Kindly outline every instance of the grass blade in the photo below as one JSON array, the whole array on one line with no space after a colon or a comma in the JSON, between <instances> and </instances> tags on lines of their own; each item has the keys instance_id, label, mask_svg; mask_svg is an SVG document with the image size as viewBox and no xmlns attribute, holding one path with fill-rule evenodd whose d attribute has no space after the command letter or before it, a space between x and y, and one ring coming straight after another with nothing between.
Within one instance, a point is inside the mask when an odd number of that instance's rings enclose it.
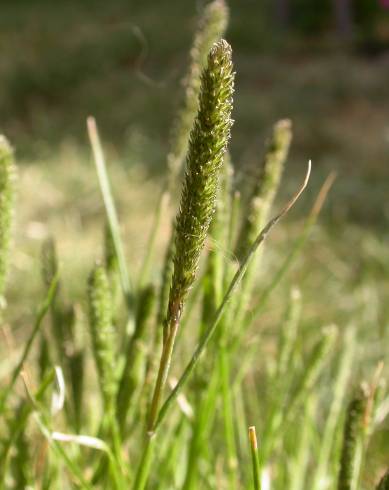
<instances>
[{"instance_id":1,"label":"grass blade","mask_svg":"<svg viewBox=\"0 0 389 490\"><path fill-rule=\"evenodd\" d=\"M272 218L258 235L247 254L245 258L240 265L215 315L213 322L208 328L200 341L176 386L169 396L160 410L158 418L155 427L156 429L164 418L172 403L175 399L185 383L190 376L203 352L214 334L222 317L228 303L242 279L253 256L260 245L264 241L271 230L288 212L296 202L305 189L309 180L311 169L311 162L309 161L307 170L303 184L297 192L282 210L279 214Z\"/></svg>"},{"instance_id":2,"label":"grass blade","mask_svg":"<svg viewBox=\"0 0 389 490\"><path fill-rule=\"evenodd\" d=\"M126 263L123 245L121 240L119 223L107 171L105 159L97 128L96 122L93 117L88 117L87 122L88 133L92 149L100 187L106 212L108 224L112 237L113 242L118 261L122 289L130 312L133 312L133 300L132 287Z\"/></svg>"},{"instance_id":3,"label":"grass blade","mask_svg":"<svg viewBox=\"0 0 389 490\"><path fill-rule=\"evenodd\" d=\"M331 454L343 403L345 394L347 391L347 385L351 374L352 364L354 357L355 344L354 335L354 330L349 328L343 340L344 352L340 360L338 371L335 381L333 390L334 394L325 426L316 468L313 486L314 490L324 490L327 481Z\"/></svg>"},{"instance_id":4,"label":"grass blade","mask_svg":"<svg viewBox=\"0 0 389 490\"><path fill-rule=\"evenodd\" d=\"M306 221L302 232L294 244L290 252L285 259L281 266L275 274L270 284L266 287L258 304L246 316L244 323L247 325L254 322L262 311L273 291L274 291L281 281L306 243L311 231L317 220L328 193L332 186L336 176L336 173L330 173L323 184L319 192L315 202Z\"/></svg>"}]
</instances>

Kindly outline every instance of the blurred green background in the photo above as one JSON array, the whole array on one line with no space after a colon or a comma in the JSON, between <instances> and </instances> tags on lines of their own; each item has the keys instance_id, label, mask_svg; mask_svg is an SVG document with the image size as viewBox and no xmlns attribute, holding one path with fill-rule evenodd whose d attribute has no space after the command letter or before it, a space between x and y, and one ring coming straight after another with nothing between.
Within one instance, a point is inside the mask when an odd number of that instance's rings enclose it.
<instances>
[{"instance_id":1,"label":"blurred green background","mask_svg":"<svg viewBox=\"0 0 389 490\"><path fill-rule=\"evenodd\" d=\"M18 237L35 246L46 233L55 233L74 261L73 250L75 237L88 248L95 238L102 210L91 163L85 127L85 118L92 113L97 119L108 153L118 198L124 209L123 225L129 227L131 245L129 254L136 258L144 247L159 182L165 171L170 126L182 94L180 81L185 71L197 18L204 5L204 1L69 0L55 3L47 0L3 0L1 4L0 29L1 56L0 61L0 130L13 142L21 169ZM389 10L378 0L323 0L316 2L309 0L231 0L228 39L233 48L237 77L231 154L237 171L237 186L243 189L261 160L264 142L276 120L288 116L294 123L294 140L281 194L288 194L311 158L314 168L311 187L305 200L308 205L329 170L336 170L338 177L322 219L337 250L344 246L347 261L354 252L357 263L367 260L362 247L367 238L377 241L378 271L389 268L381 250L387 241L389 157ZM350 262L348 272L354 275L358 266ZM143 232L131 235L132 230L138 231L140 220ZM308 208L302 205L300 215L306 214Z\"/></svg>"},{"instance_id":2,"label":"blurred green background","mask_svg":"<svg viewBox=\"0 0 389 490\"><path fill-rule=\"evenodd\" d=\"M158 172L163 172L168 131L178 100L180 78L184 72L197 14L205 3L201 1L130 1L70 0L63 2L36 0L3 1L0 20L1 129L13 140L21 157L42 156L42 148L50 150L65 140L85 145L85 119L88 114L95 114L106 138L116 146L122 155L132 155L128 163L140 163ZM291 0L285 1L231 0L231 21L227 37L233 46L237 75L235 118L232 152L242 164L258 156L270 125L278 118L288 116L295 121L294 157L304 160L311 158L321 165L339 168L351 179L363 171L363 176L373 181L384 171L388 145L389 73L389 15L377 0L349 1L349 20L340 26L336 15L335 0Z\"/></svg>"},{"instance_id":3,"label":"blurred green background","mask_svg":"<svg viewBox=\"0 0 389 490\"><path fill-rule=\"evenodd\" d=\"M170 125L179 100L181 78L184 73L197 16L205 1L191 1L69 0L63 3L40 0L3 1L1 5L0 28L1 130L14 142L20 159L29 160L57 154L59 146L65 142L83 150L86 144L85 121L88 114L95 114L105 138L114 148L127 165L140 165L154 174L163 174ZM389 210L385 200L389 139L389 11L376 0L276 0L231 0L231 21L227 37L233 47L237 75L234 128L231 149L234 160L244 176L259 161L264 141L272 124L281 117L289 117L294 121L295 134L292 158L298 167L312 157L315 167L322 170L335 169L339 172L338 187L345 199L340 202L338 212L368 223L387 221Z\"/></svg>"}]
</instances>

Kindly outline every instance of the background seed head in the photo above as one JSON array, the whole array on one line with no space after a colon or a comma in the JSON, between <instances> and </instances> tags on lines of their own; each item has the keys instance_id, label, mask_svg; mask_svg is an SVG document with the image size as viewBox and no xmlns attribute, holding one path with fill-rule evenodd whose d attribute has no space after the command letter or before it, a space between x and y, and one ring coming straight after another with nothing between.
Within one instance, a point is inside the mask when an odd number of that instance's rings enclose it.
<instances>
[{"instance_id":1,"label":"background seed head","mask_svg":"<svg viewBox=\"0 0 389 490\"><path fill-rule=\"evenodd\" d=\"M2 300L4 292L6 277L8 268L11 233L15 192L14 184L15 176L14 157L13 150L7 139L2 135L0 135L0 297Z\"/></svg>"}]
</instances>

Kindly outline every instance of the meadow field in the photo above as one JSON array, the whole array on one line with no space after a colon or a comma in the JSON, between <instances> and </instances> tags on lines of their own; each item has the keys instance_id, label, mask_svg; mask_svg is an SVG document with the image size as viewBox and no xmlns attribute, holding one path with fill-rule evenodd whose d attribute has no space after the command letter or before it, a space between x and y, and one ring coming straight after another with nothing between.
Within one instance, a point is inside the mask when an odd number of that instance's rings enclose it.
<instances>
[{"instance_id":1,"label":"meadow field","mask_svg":"<svg viewBox=\"0 0 389 490\"><path fill-rule=\"evenodd\" d=\"M371 53L336 38L330 31L315 36L281 32L269 27L258 2L230 1L229 16L222 0L212 1L216 14L203 2L102 1L30 2L24 1L2 3L0 19L0 115L0 131L10 143L0 139L0 293L2 297L0 360L0 489L132 488L140 489L239 489L346 490L388 488L383 476L389 465L389 395L388 391L389 293L389 50ZM300 189L310 160L312 165L309 183L299 199L262 242L261 230ZM188 150L189 131L196 117L201 69L203 100ZM106 160L102 163L94 121L95 117ZM226 44L213 45L223 36L232 47L232 68ZM253 437L253 425L259 442L257 455ZM232 80L230 71L236 72L231 106ZM182 172L184 154L189 172ZM10 176L15 159L16 179Z\"/></svg>"}]
</instances>

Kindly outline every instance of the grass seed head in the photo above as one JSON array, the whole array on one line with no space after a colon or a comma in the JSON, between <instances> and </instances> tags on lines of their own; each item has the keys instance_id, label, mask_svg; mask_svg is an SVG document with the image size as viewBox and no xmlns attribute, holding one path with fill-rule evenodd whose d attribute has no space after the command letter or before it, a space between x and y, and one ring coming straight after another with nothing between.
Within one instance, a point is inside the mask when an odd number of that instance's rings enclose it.
<instances>
[{"instance_id":1,"label":"grass seed head","mask_svg":"<svg viewBox=\"0 0 389 490\"><path fill-rule=\"evenodd\" d=\"M54 239L51 237L44 241L42 247L41 256L41 260L42 276L44 283L47 287L51 284L54 278L58 273L59 270L57 253Z\"/></svg>"},{"instance_id":2,"label":"grass seed head","mask_svg":"<svg viewBox=\"0 0 389 490\"><path fill-rule=\"evenodd\" d=\"M115 365L115 338L112 320L112 299L109 282L104 267L100 265L96 265L90 274L88 286L89 310L92 344L101 389L105 408L112 408L112 404L116 393Z\"/></svg>"},{"instance_id":3,"label":"grass seed head","mask_svg":"<svg viewBox=\"0 0 389 490\"><path fill-rule=\"evenodd\" d=\"M231 118L234 77L231 55L231 49L227 42L223 40L214 45L209 55L207 68L203 71L198 113L191 133L184 181L179 212L176 221L176 230L173 278L169 301L169 316L179 316L186 296L194 281L198 266L199 259L214 212L220 171L230 136L230 130L233 122Z\"/></svg>"},{"instance_id":4,"label":"grass seed head","mask_svg":"<svg viewBox=\"0 0 389 490\"><path fill-rule=\"evenodd\" d=\"M11 233L15 195L15 191L14 182L15 178L14 155L13 150L8 141L4 136L0 135L0 299L3 299L6 279L9 263L9 257L11 237Z\"/></svg>"},{"instance_id":5,"label":"grass seed head","mask_svg":"<svg viewBox=\"0 0 389 490\"><path fill-rule=\"evenodd\" d=\"M258 178L253 188L251 196L249 200L249 207L246 218L241 229L238 250L239 248L239 257L243 257L247 252L254 240L259 230L262 229L268 218L268 215L279 187L285 163L288 153L292 137L292 126L290 120L286 119L277 122L274 126L272 135L268 142L262 167Z\"/></svg>"},{"instance_id":6,"label":"grass seed head","mask_svg":"<svg viewBox=\"0 0 389 490\"><path fill-rule=\"evenodd\" d=\"M350 490L355 488L355 481L358 470L356 467L358 458L358 446L361 442L361 439L365 430L364 422L369 396L369 392L366 385L362 384L357 390L349 403L346 414L343 436L343 445L341 455L339 476L338 479L338 490Z\"/></svg>"}]
</instances>

